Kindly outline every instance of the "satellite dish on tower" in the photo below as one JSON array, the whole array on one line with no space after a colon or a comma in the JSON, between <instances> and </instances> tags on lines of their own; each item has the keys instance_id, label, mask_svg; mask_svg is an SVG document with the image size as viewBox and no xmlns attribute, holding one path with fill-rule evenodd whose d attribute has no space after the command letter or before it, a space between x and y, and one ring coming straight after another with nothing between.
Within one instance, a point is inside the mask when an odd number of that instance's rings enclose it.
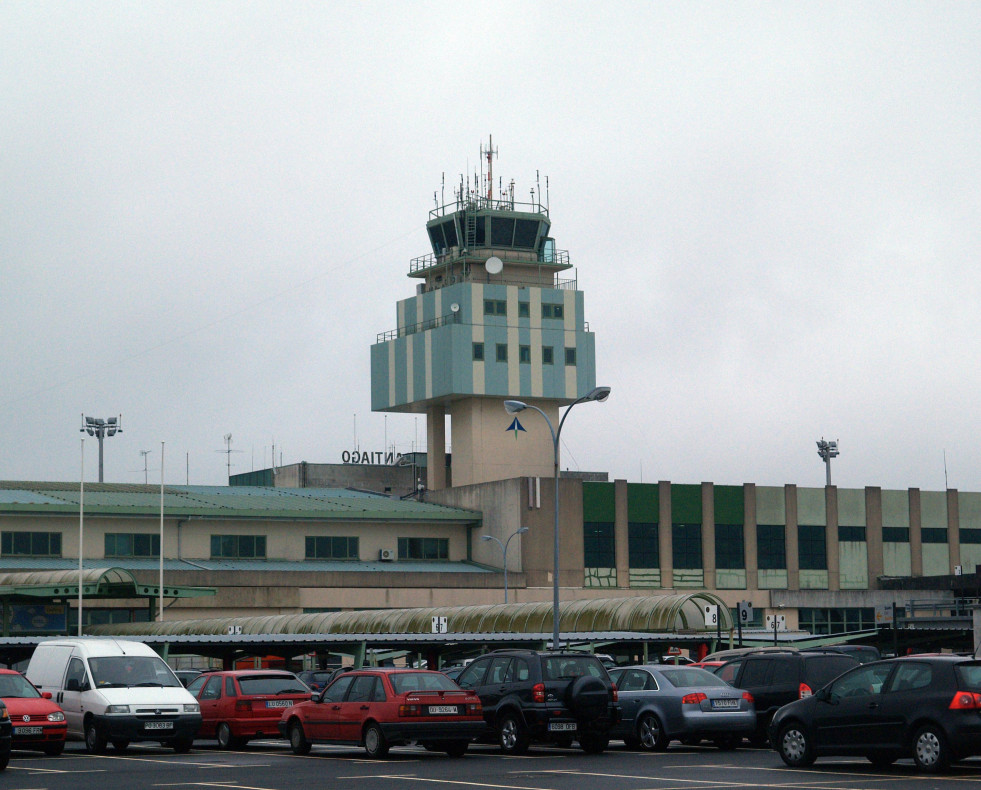
<instances>
[{"instance_id":1,"label":"satellite dish on tower","mask_svg":"<svg viewBox=\"0 0 981 790\"><path fill-rule=\"evenodd\" d=\"M450 305L450 309L452 313L457 313L460 309L460 308L459 304L454 302Z\"/></svg>"},{"instance_id":2,"label":"satellite dish on tower","mask_svg":"<svg viewBox=\"0 0 981 790\"><path fill-rule=\"evenodd\" d=\"M503 269L503 262L498 256L490 256L485 263L485 268L488 274L499 274Z\"/></svg>"}]
</instances>

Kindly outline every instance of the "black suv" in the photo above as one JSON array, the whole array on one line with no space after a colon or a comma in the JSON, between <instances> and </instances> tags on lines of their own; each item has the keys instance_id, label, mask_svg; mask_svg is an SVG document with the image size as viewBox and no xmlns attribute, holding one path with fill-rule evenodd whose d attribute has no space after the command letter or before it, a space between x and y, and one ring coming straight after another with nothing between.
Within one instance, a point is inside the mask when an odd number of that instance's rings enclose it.
<instances>
[{"instance_id":1,"label":"black suv","mask_svg":"<svg viewBox=\"0 0 981 790\"><path fill-rule=\"evenodd\" d=\"M768 743L767 730L774 713L785 704L807 697L847 670L860 664L855 658L836 651L800 651L747 653L728 662L717 669L715 674L733 686L749 692L754 700L757 717L756 731L750 740L755 745L762 746Z\"/></svg>"},{"instance_id":2,"label":"black suv","mask_svg":"<svg viewBox=\"0 0 981 790\"><path fill-rule=\"evenodd\" d=\"M460 674L457 682L461 687L474 690L481 700L485 720L503 751L508 754L524 754L532 742L549 742L568 747L575 738L586 753L601 753L609 745L609 730L620 718L617 691L601 661L595 655L576 652L541 652L526 650L498 650L476 659Z\"/></svg>"}]
</instances>

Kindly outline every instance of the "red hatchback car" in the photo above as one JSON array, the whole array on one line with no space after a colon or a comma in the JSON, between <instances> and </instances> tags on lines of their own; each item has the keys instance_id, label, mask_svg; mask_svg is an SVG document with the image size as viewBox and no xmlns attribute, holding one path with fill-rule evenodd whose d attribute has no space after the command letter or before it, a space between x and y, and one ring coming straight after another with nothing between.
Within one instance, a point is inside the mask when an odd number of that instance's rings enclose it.
<instances>
[{"instance_id":1,"label":"red hatchback car","mask_svg":"<svg viewBox=\"0 0 981 790\"><path fill-rule=\"evenodd\" d=\"M188 685L188 690L200 703L202 723L198 738L216 737L220 749L241 749L250 739L260 737L279 737L277 725L284 710L291 708L297 703L311 700L311 690L292 673L275 670L206 671Z\"/></svg>"},{"instance_id":2,"label":"red hatchback car","mask_svg":"<svg viewBox=\"0 0 981 790\"><path fill-rule=\"evenodd\" d=\"M365 669L345 673L336 678L321 694L284 712L279 723L280 732L289 739L294 754L307 754L313 743L362 745L370 757L383 758L391 746L416 742L431 750L444 752L453 757L463 756L471 740L486 731L480 699L474 692L463 689L440 672L409 669Z\"/></svg>"},{"instance_id":3,"label":"red hatchback car","mask_svg":"<svg viewBox=\"0 0 981 790\"><path fill-rule=\"evenodd\" d=\"M20 672L0 668L0 697L7 706L12 726L12 749L39 750L50 756L60 755L64 749L67 730L67 722L61 707L52 701L50 693L41 694Z\"/></svg>"}]
</instances>

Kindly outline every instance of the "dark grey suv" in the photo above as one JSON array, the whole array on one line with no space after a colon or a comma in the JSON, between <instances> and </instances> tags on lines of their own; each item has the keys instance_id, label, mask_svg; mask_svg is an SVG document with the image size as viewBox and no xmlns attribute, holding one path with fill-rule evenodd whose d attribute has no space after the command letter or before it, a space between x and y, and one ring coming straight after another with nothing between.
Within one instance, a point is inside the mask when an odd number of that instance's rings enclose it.
<instances>
[{"instance_id":1,"label":"dark grey suv","mask_svg":"<svg viewBox=\"0 0 981 790\"><path fill-rule=\"evenodd\" d=\"M815 651L800 651L747 653L728 662L717 669L715 674L733 686L751 693L756 709L756 731L750 740L755 745L762 746L768 743L767 733L769 724L777 710L786 704L809 696L838 676L860 663L855 658L836 651Z\"/></svg>"},{"instance_id":2,"label":"dark grey suv","mask_svg":"<svg viewBox=\"0 0 981 790\"><path fill-rule=\"evenodd\" d=\"M583 750L589 753L603 752L609 744L611 727L620 719L617 691L601 661L595 655L575 652L541 652L525 650L500 650L473 660L456 681L461 687L474 690L480 698L489 730L506 754L524 754L532 742L549 742L566 746L577 740Z\"/></svg>"}]
</instances>

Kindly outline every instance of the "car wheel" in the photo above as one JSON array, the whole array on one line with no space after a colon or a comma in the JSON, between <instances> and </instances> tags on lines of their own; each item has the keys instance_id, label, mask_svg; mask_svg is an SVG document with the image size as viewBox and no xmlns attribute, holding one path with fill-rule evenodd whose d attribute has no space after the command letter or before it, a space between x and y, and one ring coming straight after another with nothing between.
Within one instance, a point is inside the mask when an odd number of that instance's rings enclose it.
<instances>
[{"instance_id":1,"label":"car wheel","mask_svg":"<svg viewBox=\"0 0 981 790\"><path fill-rule=\"evenodd\" d=\"M126 750L130 744L130 741L126 739L116 739L111 741L114 750L122 752Z\"/></svg>"},{"instance_id":2,"label":"car wheel","mask_svg":"<svg viewBox=\"0 0 981 790\"><path fill-rule=\"evenodd\" d=\"M294 721L289 726L288 732L290 747L293 753L297 755L305 755L309 753L311 749L311 744L306 738L302 726L299 721Z\"/></svg>"},{"instance_id":3,"label":"car wheel","mask_svg":"<svg viewBox=\"0 0 981 790\"><path fill-rule=\"evenodd\" d=\"M58 756L62 754L65 747L65 741L61 741L56 743L45 744L42 749L43 753L48 756Z\"/></svg>"},{"instance_id":4,"label":"car wheel","mask_svg":"<svg viewBox=\"0 0 981 790\"><path fill-rule=\"evenodd\" d=\"M86 750L92 754L104 754L107 747L107 738L100 730L93 719L89 719L85 725L85 740Z\"/></svg>"},{"instance_id":5,"label":"car wheel","mask_svg":"<svg viewBox=\"0 0 981 790\"><path fill-rule=\"evenodd\" d=\"M935 725L926 725L918 730L914 736L912 754L915 765L922 771L930 773L940 773L949 767L952 757L945 737L941 729Z\"/></svg>"},{"instance_id":6,"label":"car wheel","mask_svg":"<svg viewBox=\"0 0 981 790\"><path fill-rule=\"evenodd\" d=\"M175 753L181 754L189 752L193 743L192 739L186 738L179 738L170 743Z\"/></svg>"},{"instance_id":7,"label":"car wheel","mask_svg":"<svg viewBox=\"0 0 981 790\"><path fill-rule=\"evenodd\" d=\"M658 717L651 713L645 713L641 717L638 723L637 733L640 743L641 748L648 751L663 751L667 748L669 740Z\"/></svg>"},{"instance_id":8,"label":"car wheel","mask_svg":"<svg viewBox=\"0 0 981 790\"><path fill-rule=\"evenodd\" d=\"M219 749L226 750L233 748L234 738L229 725L225 722L222 722L217 725L216 732L216 737Z\"/></svg>"},{"instance_id":9,"label":"car wheel","mask_svg":"<svg viewBox=\"0 0 981 790\"><path fill-rule=\"evenodd\" d=\"M500 720L499 729L499 743L502 751L509 755L521 755L527 752L529 744L529 738L522 723L515 714L507 714Z\"/></svg>"},{"instance_id":10,"label":"car wheel","mask_svg":"<svg viewBox=\"0 0 981 790\"><path fill-rule=\"evenodd\" d=\"M383 758L388 754L389 746L379 725L371 722L366 728L364 732L364 747L369 757L379 759Z\"/></svg>"},{"instance_id":11,"label":"car wheel","mask_svg":"<svg viewBox=\"0 0 981 790\"><path fill-rule=\"evenodd\" d=\"M805 767L813 764L816 758L810 738L803 726L796 722L792 722L782 727L778 736L776 748L786 765L795 768Z\"/></svg>"},{"instance_id":12,"label":"car wheel","mask_svg":"<svg viewBox=\"0 0 981 790\"><path fill-rule=\"evenodd\" d=\"M608 734L599 732L586 732L581 734L579 739L580 745L583 751L588 754L599 754L606 750L609 744L610 739Z\"/></svg>"},{"instance_id":13,"label":"car wheel","mask_svg":"<svg viewBox=\"0 0 981 790\"><path fill-rule=\"evenodd\" d=\"M462 740L460 741L453 741L446 744L444 750L447 755L452 758L458 758L464 756L468 749L470 741Z\"/></svg>"}]
</instances>

